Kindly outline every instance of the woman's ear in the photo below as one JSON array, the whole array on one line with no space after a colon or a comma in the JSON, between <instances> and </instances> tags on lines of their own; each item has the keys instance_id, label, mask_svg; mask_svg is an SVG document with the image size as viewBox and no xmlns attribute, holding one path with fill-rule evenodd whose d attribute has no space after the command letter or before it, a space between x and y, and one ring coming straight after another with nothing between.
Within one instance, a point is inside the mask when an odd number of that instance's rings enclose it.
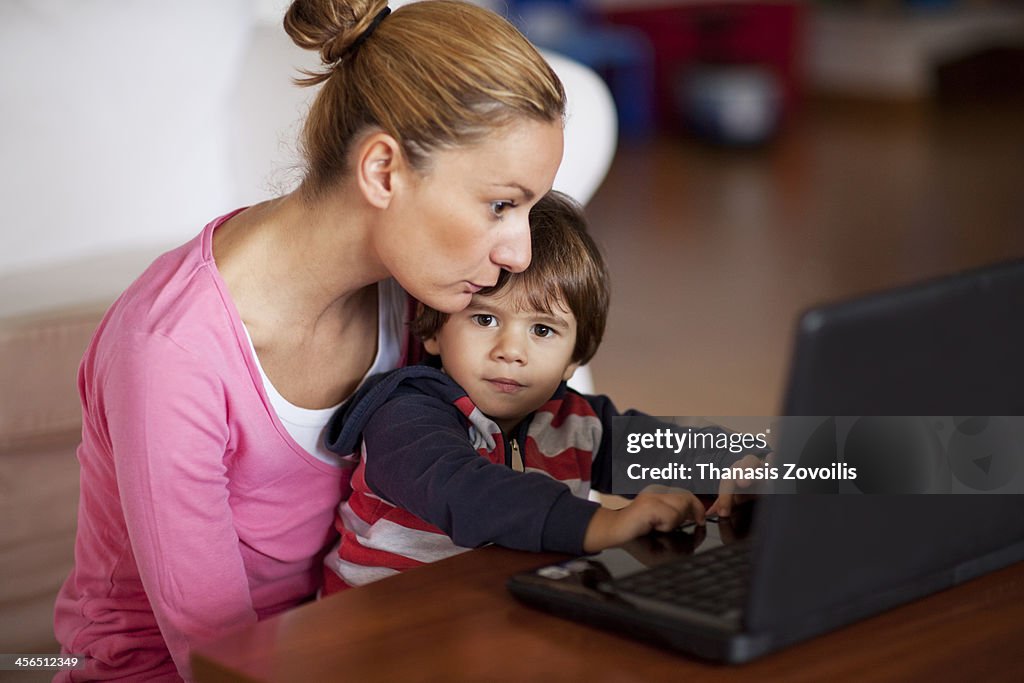
<instances>
[{"instance_id":1,"label":"woman's ear","mask_svg":"<svg viewBox=\"0 0 1024 683\"><path fill-rule=\"evenodd\" d=\"M394 138L386 133L379 131L368 136L359 145L357 149L356 167L357 182L360 190L370 204L378 208L387 208L393 196L398 173L404 168L405 162L401 147Z\"/></svg>"}]
</instances>

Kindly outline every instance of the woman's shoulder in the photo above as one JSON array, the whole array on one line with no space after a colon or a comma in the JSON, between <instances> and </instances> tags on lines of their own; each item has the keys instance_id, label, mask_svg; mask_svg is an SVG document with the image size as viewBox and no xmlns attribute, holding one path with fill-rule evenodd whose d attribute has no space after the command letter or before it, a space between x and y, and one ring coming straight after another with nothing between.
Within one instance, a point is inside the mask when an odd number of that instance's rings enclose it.
<instances>
[{"instance_id":1,"label":"woman's shoulder","mask_svg":"<svg viewBox=\"0 0 1024 683\"><path fill-rule=\"evenodd\" d=\"M228 216L224 216L210 223L193 239L161 255L124 291L107 312L94 339L94 344L118 344L128 338L143 339L149 337L165 339L182 348L204 356L225 343L235 348L244 336L244 328L212 258L210 244L213 229Z\"/></svg>"}]
</instances>

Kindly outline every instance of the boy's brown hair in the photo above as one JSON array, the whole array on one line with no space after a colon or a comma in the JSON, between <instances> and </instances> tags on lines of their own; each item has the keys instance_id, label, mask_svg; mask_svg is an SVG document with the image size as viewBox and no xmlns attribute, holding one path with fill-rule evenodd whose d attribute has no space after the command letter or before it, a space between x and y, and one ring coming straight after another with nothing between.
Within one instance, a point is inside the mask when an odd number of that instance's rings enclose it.
<instances>
[{"instance_id":1,"label":"boy's brown hair","mask_svg":"<svg viewBox=\"0 0 1024 683\"><path fill-rule=\"evenodd\" d=\"M589 234L581 207L567 195L554 190L540 199L530 212L532 259L528 268L519 274L502 270L496 285L479 291L480 296L490 296L509 288L524 306L549 314L562 301L576 317L577 331L572 361L583 365L592 358L600 344L606 324L610 298L609 277L602 255ZM448 315L421 304L411 330L422 339L434 338L448 319Z\"/></svg>"}]
</instances>

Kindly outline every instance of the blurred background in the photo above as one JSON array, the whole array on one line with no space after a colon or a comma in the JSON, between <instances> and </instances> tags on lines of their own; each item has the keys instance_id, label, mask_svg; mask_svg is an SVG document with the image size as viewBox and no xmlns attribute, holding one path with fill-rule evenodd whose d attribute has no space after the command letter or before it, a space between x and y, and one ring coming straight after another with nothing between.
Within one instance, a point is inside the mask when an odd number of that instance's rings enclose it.
<instances>
[{"instance_id":1,"label":"blurred background","mask_svg":"<svg viewBox=\"0 0 1024 683\"><path fill-rule=\"evenodd\" d=\"M619 404L666 415L776 414L780 407L795 319L805 307L1024 255L1024 37L1024 2L1005 0L824 0L817 2L717 2L677 0L512 0L508 13L537 44L568 55L596 69L608 84L619 113L619 145L607 177L587 207L592 226L607 251L613 278L613 310L605 342L592 364L597 390L608 392Z\"/></svg>"},{"instance_id":2,"label":"blurred background","mask_svg":"<svg viewBox=\"0 0 1024 683\"><path fill-rule=\"evenodd\" d=\"M605 342L591 365L595 387L620 405L663 415L770 415L779 410L795 317L808 306L1024 255L1024 2L1005 0L824 0L817 2L732 2L673 0L516 0L487 5L508 16L543 49L583 64L614 105L602 159L565 162L571 173L593 176L582 192L594 234L608 256L614 301ZM300 175L293 141L308 97L287 82L312 57L294 48L279 27L285 3L274 0L136 0L7 0L0 4L0 200L5 220L0 229L0 512L0 652L53 652L49 608L71 561L78 479L74 451L80 424L74 374L88 338L109 303L157 254L190 238L215 216L291 189ZM569 102L574 130L602 112Z\"/></svg>"}]
</instances>

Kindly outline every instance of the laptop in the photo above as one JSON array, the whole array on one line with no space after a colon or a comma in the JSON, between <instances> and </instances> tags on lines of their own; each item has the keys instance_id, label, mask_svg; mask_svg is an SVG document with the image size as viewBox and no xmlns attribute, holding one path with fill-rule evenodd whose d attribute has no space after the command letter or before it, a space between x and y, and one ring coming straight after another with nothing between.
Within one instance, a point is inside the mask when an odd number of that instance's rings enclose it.
<instances>
[{"instance_id":1,"label":"laptop","mask_svg":"<svg viewBox=\"0 0 1024 683\"><path fill-rule=\"evenodd\" d=\"M513 576L506 585L517 598L532 606L715 662L744 662L1024 559L1024 495L1010 493L901 495L845 495L798 493L764 495L726 519L641 538L619 547ZM948 416L929 422L934 430L973 434L983 431L990 416L1024 416L1024 260L983 268L808 310L798 320L787 389L783 401L785 415L824 416ZM1010 465L996 469L985 459L983 471L1015 472L1024 448L996 455ZM998 490L999 483L980 477L969 490ZM965 462L978 470L983 460L965 452ZM947 474L959 489L957 468Z\"/></svg>"}]
</instances>

